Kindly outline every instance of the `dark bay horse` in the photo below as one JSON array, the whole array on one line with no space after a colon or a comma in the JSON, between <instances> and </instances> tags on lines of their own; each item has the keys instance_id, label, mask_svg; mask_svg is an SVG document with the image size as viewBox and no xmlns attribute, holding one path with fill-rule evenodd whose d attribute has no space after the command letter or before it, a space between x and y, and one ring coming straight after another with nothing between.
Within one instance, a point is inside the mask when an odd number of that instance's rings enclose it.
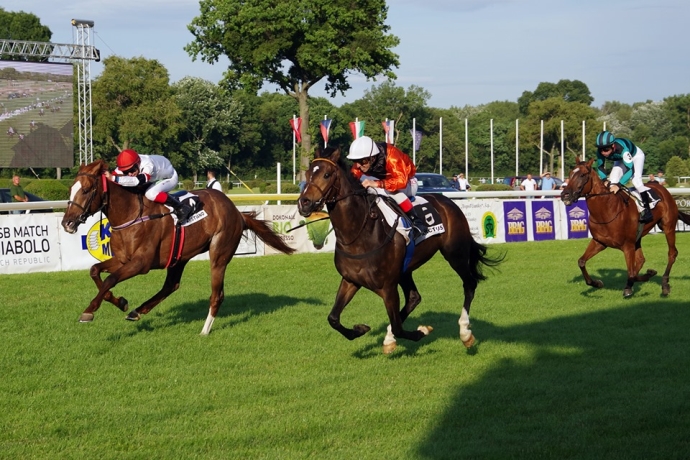
<instances>
[{"instance_id":1,"label":"dark bay horse","mask_svg":"<svg viewBox=\"0 0 690 460\"><path fill-rule=\"evenodd\" d=\"M92 215L100 211L107 216L111 226L111 242L112 258L92 266L89 273L98 288L98 293L80 317L80 322L90 322L104 299L125 312L128 308L128 301L123 297L115 297L110 290L120 282L138 275L147 273L152 269L167 269L166 279L161 290L127 316L127 320L138 321L141 315L149 312L179 287L184 268L189 260L198 254L209 251L211 274L211 294L209 312L201 334L209 334L218 310L224 299L224 280L226 268L236 251L245 229L251 230L267 244L288 255L294 251L263 221L248 213L241 213L227 196L215 190L200 190L194 192L208 216L186 227L184 243L178 262L168 267L173 241L174 220L163 205L149 201L141 195L106 179L107 163L100 160L87 165L81 166L71 190L70 200L62 222L63 228L69 233L75 233L79 225ZM111 273L104 280L101 279L101 272Z\"/></svg>"},{"instance_id":2,"label":"dark bay horse","mask_svg":"<svg viewBox=\"0 0 690 460\"><path fill-rule=\"evenodd\" d=\"M487 248L473 240L467 220L460 208L444 195L428 195L424 196L438 211L445 227L445 233L429 237L417 246L406 271L402 272L406 248L405 239L384 221L375 203L375 195L368 193L346 168L339 149L327 148L311 162L307 175L307 181L298 201L298 208L301 215L306 217L326 205L336 237L335 265L342 278L333 307L328 317L330 325L348 339L352 340L368 332L371 327L359 323L351 330L340 323L341 313L362 286L383 298L390 322L383 346L383 353L391 353L396 347L395 336L416 341L431 333L431 326L421 326L415 331L403 330L403 322L422 300L413 279L412 272L427 262L439 250L463 281L464 299L459 324L460 339L467 348L471 347L475 339L470 328L469 312L478 282L483 279L482 266L496 266L502 258L486 256ZM403 289L405 304L401 309L398 285Z\"/></svg>"},{"instance_id":3,"label":"dark bay horse","mask_svg":"<svg viewBox=\"0 0 690 460\"><path fill-rule=\"evenodd\" d=\"M598 288L604 287L601 280L592 279L586 269L586 262L600 252L609 247L621 250L624 254L627 267L627 282L623 294L626 298L633 295L632 287L635 282L646 282L658 272L649 269L645 274L639 274L645 261L641 245L641 238L657 225L664 232L668 247L668 262L662 278L662 296L670 295L669 275L678 253L675 242L676 223L679 219L690 225L690 215L679 211L676 202L667 190L659 183L651 182L647 184L661 199L652 211L653 220L645 224L639 223L639 212L633 197L622 191L615 194L610 191L593 166L594 159L584 162L579 162L576 167L570 174L568 184L560 196L566 205L576 202L580 197L585 197L589 213L589 226L592 238L578 263L587 285Z\"/></svg>"}]
</instances>

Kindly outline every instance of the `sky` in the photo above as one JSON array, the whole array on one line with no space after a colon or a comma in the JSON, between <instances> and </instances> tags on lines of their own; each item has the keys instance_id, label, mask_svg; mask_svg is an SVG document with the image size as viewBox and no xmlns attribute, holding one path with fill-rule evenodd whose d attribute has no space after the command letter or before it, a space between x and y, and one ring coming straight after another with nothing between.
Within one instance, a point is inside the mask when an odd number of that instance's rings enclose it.
<instances>
[{"instance_id":1,"label":"sky","mask_svg":"<svg viewBox=\"0 0 690 460\"><path fill-rule=\"evenodd\" d=\"M428 106L438 108L474 106L495 101L517 101L524 91L534 91L540 82L556 83L561 79L582 81L587 85L597 107L608 101L618 101L630 104L649 100L660 101L669 96L690 93L690 64L687 35L690 22L690 2L686 0L387 0L389 32L400 38L400 44L392 50L399 56L400 67L392 69L397 76L396 85L405 88L416 85L431 93ZM193 59L182 49L194 39L186 27L200 11L198 0L72 0L65 2L50 0L5 0L2 5L6 11L23 11L35 14L53 32L52 43L76 43L76 29L70 24L73 18L94 21L92 44L100 50L102 58L112 55L157 59L169 70L171 83L189 75L219 82L227 66L227 60L212 65ZM337 106L360 99L370 88L386 80L368 81L361 75L353 74L348 78L353 89L330 100ZM311 96L329 97L320 82L310 92ZM91 77L96 77L102 70L103 64L91 63Z\"/></svg>"}]
</instances>

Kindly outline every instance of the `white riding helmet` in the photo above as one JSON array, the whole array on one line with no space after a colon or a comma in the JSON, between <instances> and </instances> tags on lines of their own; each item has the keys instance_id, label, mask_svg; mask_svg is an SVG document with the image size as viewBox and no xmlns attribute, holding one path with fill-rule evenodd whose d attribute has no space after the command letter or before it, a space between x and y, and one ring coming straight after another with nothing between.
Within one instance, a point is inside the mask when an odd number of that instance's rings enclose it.
<instances>
[{"instance_id":1,"label":"white riding helmet","mask_svg":"<svg viewBox=\"0 0 690 460\"><path fill-rule=\"evenodd\" d=\"M379 149L372 139L367 136L361 136L354 141L350 146L349 151L347 158L350 160L358 160L376 155L379 153Z\"/></svg>"}]
</instances>

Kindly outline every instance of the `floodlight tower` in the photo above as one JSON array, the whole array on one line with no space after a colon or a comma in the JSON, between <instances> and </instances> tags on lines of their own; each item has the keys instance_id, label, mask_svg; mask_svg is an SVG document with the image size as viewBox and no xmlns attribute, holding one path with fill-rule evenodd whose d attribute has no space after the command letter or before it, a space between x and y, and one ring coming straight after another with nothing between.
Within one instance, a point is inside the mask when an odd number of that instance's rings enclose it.
<instances>
[{"instance_id":1,"label":"floodlight tower","mask_svg":"<svg viewBox=\"0 0 690 460\"><path fill-rule=\"evenodd\" d=\"M90 71L91 57L88 51L92 46L92 32L94 25L94 21L88 20L72 19L70 23L74 26L73 33L74 53L73 59L77 62L78 102L78 119L79 131L78 135L80 164L85 164L93 161L92 124L92 108Z\"/></svg>"}]
</instances>

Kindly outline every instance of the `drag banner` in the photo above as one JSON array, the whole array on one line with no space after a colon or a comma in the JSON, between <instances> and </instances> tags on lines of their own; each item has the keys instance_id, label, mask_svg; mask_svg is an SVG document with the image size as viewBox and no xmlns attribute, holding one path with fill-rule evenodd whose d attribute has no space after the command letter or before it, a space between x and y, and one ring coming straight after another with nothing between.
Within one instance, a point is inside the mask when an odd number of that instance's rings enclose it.
<instances>
[{"instance_id":1,"label":"drag banner","mask_svg":"<svg viewBox=\"0 0 690 460\"><path fill-rule=\"evenodd\" d=\"M505 220L505 242L525 242L528 240L527 233L527 220L526 205L525 201L505 201L503 204Z\"/></svg>"},{"instance_id":2,"label":"drag banner","mask_svg":"<svg viewBox=\"0 0 690 460\"><path fill-rule=\"evenodd\" d=\"M554 204L553 200L531 200L532 210L533 237L535 241L548 240L555 240L556 236L555 229Z\"/></svg>"}]
</instances>

